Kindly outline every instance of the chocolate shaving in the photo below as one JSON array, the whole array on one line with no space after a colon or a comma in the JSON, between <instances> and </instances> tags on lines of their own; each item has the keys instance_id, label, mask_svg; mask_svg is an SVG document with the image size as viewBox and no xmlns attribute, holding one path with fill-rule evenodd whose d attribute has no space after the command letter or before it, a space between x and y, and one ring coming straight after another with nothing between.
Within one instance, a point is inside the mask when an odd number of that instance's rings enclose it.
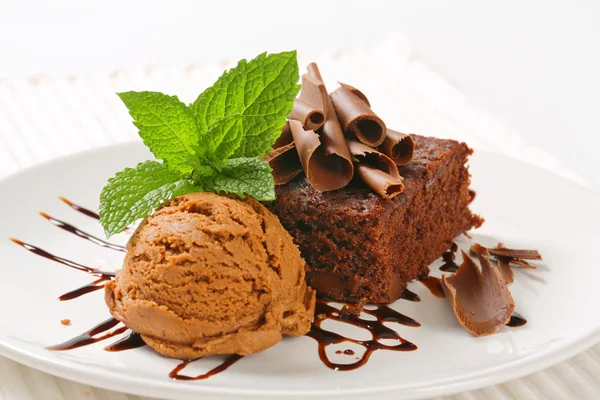
<instances>
[{"instance_id":1,"label":"chocolate shaving","mask_svg":"<svg viewBox=\"0 0 600 400\"><path fill-rule=\"evenodd\" d=\"M359 142L352 140L348 140L348 147L357 164L356 168L358 172L359 177L377 193L384 198L391 198L403 192L404 188L401 177L395 164L390 158L376 150Z\"/></svg>"},{"instance_id":2,"label":"chocolate shaving","mask_svg":"<svg viewBox=\"0 0 600 400\"><path fill-rule=\"evenodd\" d=\"M344 154L347 150L345 142L336 143L335 139L335 135L332 136L324 132L320 136L312 130L305 130L300 121L290 120L289 123L296 147L303 169L310 184L317 190L323 192L339 189L347 185L352 178L353 174L353 166L348 153Z\"/></svg>"},{"instance_id":3,"label":"chocolate shaving","mask_svg":"<svg viewBox=\"0 0 600 400\"><path fill-rule=\"evenodd\" d=\"M478 254L481 270L475 263L463 250L463 262L455 274L449 277L442 276L442 287L455 315L462 326L475 336L483 336L495 333L509 321L514 309L514 302L506 284L498 269L493 267L488 258L481 253Z\"/></svg>"},{"instance_id":4,"label":"chocolate shaving","mask_svg":"<svg viewBox=\"0 0 600 400\"><path fill-rule=\"evenodd\" d=\"M324 125L326 118L326 114L328 95L324 83L319 79L310 75L306 74L302 76L302 89L299 97L295 100L292 111L289 117L291 119L298 120L302 122L305 129L315 131L319 129Z\"/></svg>"},{"instance_id":5,"label":"chocolate shaving","mask_svg":"<svg viewBox=\"0 0 600 400\"><path fill-rule=\"evenodd\" d=\"M517 259L542 260L541 254L536 250L512 249L502 247L489 249L488 250L490 254L499 257L507 257Z\"/></svg>"},{"instance_id":6,"label":"chocolate shaving","mask_svg":"<svg viewBox=\"0 0 600 400\"><path fill-rule=\"evenodd\" d=\"M501 256L498 260L498 268L501 276L506 284L511 284L514 280L514 272L510 266L509 259ZM488 249L484 247L477 243L474 243L469 250L476 255L482 254L481 255L489 257ZM499 243L498 247L501 247L503 244Z\"/></svg>"},{"instance_id":7,"label":"chocolate shaving","mask_svg":"<svg viewBox=\"0 0 600 400\"><path fill-rule=\"evenodd\" d=\"M523 268L530 269L536 269L536 266L532 265L528 263L524 260L508 258L509 257L498 257L499 259L503 258L507 260L508 260L509 263L517 265Z\"/></svg>"},{"instance_id":8,"label":"chocolate shaving","mask_svg":"<svg viewBox=\"0 0 600 400\"><path fill-rule=\"evenodd\" d=\"M414 152L414 141L410 135L399 132L389 129L387 129L386 137L379 149L396 163L396 165L401 166L407 165L412 160Z\"/></svg>"},{"instance_id":9,"label":"chocolate shaving","mask_svg":"<svg viewBox=\"0 0 600 400\"><path fill-rule=\"evenodd\" d=\"M508 284L512 283L514 280L514 272L510 265L509 259L503 258L505 257L500 257L498 260L498 268L501 275L505 283Z\"/></svg>"},{"instance_id":10,"label":"chocolate shaving","mask_svg":"<svg viewBox=\"0 0 600 400\"><path fill-rule=\"evenodd\" d=\"M263 160L268 162L272 169L274 180L276 185L282 185L289 182L298 175L303 172L302 166L294 142L294 141L276 149L263 157Z\"/></svg>"},{"instance_id":11,"label":"chocolate shaving","mask_svg":"<svg viewBox=\"0 0 600 400\"><path fill-rule=\"evenodd\" d=\"M347 87L341 86L330 95L344 132L349 133L354 132L360 141L367 145L374 147L381 145L385 139L386 133L386 125L371 109L367 103Z\"/></svg>"}]
</instances>

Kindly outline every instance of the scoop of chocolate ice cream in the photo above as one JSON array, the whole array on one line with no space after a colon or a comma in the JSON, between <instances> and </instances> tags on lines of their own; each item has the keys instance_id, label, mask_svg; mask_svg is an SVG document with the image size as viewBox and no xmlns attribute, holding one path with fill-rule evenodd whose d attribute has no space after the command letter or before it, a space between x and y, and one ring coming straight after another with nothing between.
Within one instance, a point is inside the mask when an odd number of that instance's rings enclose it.
<instances>
[{"instance_id":1,"label":"scoop of chocolate ice cream","mask_svg":"<svg viewBox=\"0 0 600 400\"><path fill-rule=\"evenodd\" d=\"M106 286L105 299L113 316L141 335L146 343L165 356L176 358L195 358L212 354L247 354L264 350L278 342L283 335L303 335L309 330L314 311L315 292L305 284L305 263L289 235L277 218L258 202L250 198L240 200L211 193L195 193L174 198L143 222L129 241L125 261L115 280Z\"/></svg>"}]
</instances>

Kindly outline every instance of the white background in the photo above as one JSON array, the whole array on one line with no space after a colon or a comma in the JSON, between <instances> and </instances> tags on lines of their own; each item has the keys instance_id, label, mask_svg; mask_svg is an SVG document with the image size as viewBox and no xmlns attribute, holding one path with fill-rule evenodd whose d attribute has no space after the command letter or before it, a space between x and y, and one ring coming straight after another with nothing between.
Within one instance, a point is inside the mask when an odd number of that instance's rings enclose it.
<instances>
[{"instance_id":1,"label":"white background","mask_svg":"<svg viewBox=\"0 0 600 400\"><path fill-rule=\"evenodd\" d=\"M400 32L408 38L420 56L467 95L472 101L496 115L529 142L551 151L563 164L582 174L596 189L600 188L600 77L600 1L366 1L327 1L323 0L283 1L178 1L136 0L118 1L108 0L91 2L78 0L30 1L0 0L0 79L18 75L103 71L132 66L165 65L217 57L231 59L254 56L258 52L296 48L306 57L383 38L390 32Z\"/></svg>"}]
</instances>

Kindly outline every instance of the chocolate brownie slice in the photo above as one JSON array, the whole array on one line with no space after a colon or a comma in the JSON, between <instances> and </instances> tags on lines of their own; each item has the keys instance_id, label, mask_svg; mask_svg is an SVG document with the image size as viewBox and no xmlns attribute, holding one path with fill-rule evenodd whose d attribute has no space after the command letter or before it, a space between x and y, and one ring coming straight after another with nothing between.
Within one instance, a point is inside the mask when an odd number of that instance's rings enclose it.
<instances>
[{"instance_id":1,"label":"chocolate brownie slice","mask_svg":"<svg viewBox=\"0 0 600 400\"><path fill-rule=\"evenodd\" d=\"M398 168L404 178L405 192L392 199L383 199L356 178L345 188L332 192L320 193L313 189L303 176L276 188L277 199L266 206L280 218L283 225L293 237L307 263L307 283L321 294L337 300L351 302L390 303L399 298L408 281L429 273L428 265L440 256L449 247L456 236L483 223L483 218L472 214L468 207L473 195L469 190L470 176L466 164L467 158L472 152L466 144L455 141L413 135L416 147L413 160L408 166Z\"/></svg>"}]
</instances>

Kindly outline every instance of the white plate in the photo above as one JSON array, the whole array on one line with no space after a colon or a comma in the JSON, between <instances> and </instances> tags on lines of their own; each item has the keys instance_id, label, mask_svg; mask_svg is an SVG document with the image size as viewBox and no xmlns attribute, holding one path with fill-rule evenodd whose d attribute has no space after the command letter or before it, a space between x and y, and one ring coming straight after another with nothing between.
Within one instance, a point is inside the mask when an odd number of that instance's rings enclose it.
<instances>
[{"instance_id":1,"label":"white plate","mask_svg":"<svg viewBox=\"0 0 600 400\"><path fill-rule=\"evenodd\" d=\"M147 396L184 399L199 398L253 398L303 396L353 398L414 398L442 395L498 383L530 373L561 361L589 347L599 339L600 317L596 309L600 302L598 252L600 218L599 197L576 185L528 165L495 155L481 152L472 158L473 187L479 193L472 207L486 218L483 228L473 233L473 239L491 246L502 240L507 246L539 249L545 258L535 271L516 270L516 281L511 288L518 312L530 322L521 328L503 328L501 332L490 337L474 338L459 326L444 299L435 298L419 282L408 287L421 296L422 302L397 301L393 307L423 324L418 328L388 324L420 348L412 352L376 351L364 368L346 372L336 372L325 367L318 358L316 341L307 337L289 338L263 353L246 357L224 372L203 381L173 381L167 375L179 362L161 357L146 348L114 353L102 351L107 341L65 352L50 352L43 347L59 343L87 330L109 316L100 291L66 302L58 302L56 296L92 281L89 275L37 256L8 240L13 237L74 261L107 270L114 270L120 266L123 254L96 245L58 228L40 216L39 211L72 224L89 233L103 237L98 222L72 209L57 198L63 196L80 205L93 209L97 207L99 193L107 178L117 171L151 157L141 144L128 144L81 154L34 168L0 182L0 276L0 353L34 368L91 385ZM220 359L210 357L196 362L184 372L190 374L205 372L217 364ZM350 336L365 335L352 327L338 327ZM123 245L127 238L125 234L110 240ZM469 240L463 237L456 242L466 250ZM431 266L434 275L440 275L439 261ZM72 319L71 326L61 326L60 319ZM329 350L344 349L351 346L342 345ZM346 356L335 356L342 363Z\"/></svg>"}]
</instances>

